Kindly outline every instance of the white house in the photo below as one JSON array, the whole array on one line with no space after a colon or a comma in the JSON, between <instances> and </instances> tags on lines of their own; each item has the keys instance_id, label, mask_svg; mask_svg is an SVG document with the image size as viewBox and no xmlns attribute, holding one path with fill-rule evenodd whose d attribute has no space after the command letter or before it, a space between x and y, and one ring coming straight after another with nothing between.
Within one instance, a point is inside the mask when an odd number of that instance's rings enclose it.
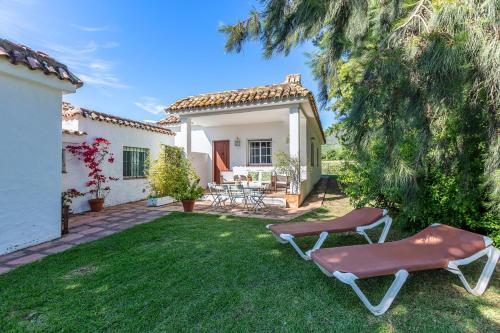
<instances>
[{"instance_id":1,"label":"white house","mask_svg":"<svg viewBox=\"0 0 500 333\"><path fill-rule=\"evenodd\" d=\"M301 85L301 74L289 74L283 83L186 97L175 102L166 109L168 116L156 124L172 129L176 133L175 144L183 148L195 161L195 166L205 186L208 181L218 181L221 171L232 170L236 174L246 174L250 171L273 170L273 153L280 151L288 152L292 156L300 157L302 173L301 192L304 198L321 178L320 148L325 139L313 93Z\"/></svg>"},{"instance_id":2,"label":"white house","mask_svg":"<svg viewBox=\"0 0 500 333\"><path fill-rule=\"evenodd\" d=\"M85 141L89 142L98 137L106 138L111 143L110 148L115 157L114 164L104 164L104 175L119 178L118 181L109 183L111 190L105 200L105 205L110 206L145 199L149 193L147 182L144 172L146 165L147 156L156 157L162 144L167 145L174 145L174 139L175 133L165 128L74 106L65 102L62 109L63 147L62 191L74 188L82 192L89 191L85 187L88 172L82 162L64 149L67 145L81 143ZM77 213L89 210L88 200L89 196L85 196L73 200L71 207L72 211Z\"/></svg>"},{"instance_id":3,"label":"white house","mask_svg":"<svg viewBox=\"0 0 500 333\"><path fill-rule=\"evenodd\" d=\"M60 237L61 233L61 200L60 196L61 184L61 111L62 95L75 92L83 83L62 64L43 53L32 50L24 46L0 39L0 107L1 111L0 132L1 145L0 150L1 161L0 168L0 255Z\"/></svg>"}]
</instances>

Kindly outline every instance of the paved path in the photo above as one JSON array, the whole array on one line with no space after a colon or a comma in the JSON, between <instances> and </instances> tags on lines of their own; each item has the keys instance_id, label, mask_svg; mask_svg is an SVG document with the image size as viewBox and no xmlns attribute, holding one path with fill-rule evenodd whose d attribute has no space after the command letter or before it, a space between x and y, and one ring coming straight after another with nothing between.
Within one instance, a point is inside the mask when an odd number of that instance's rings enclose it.
<instances>
[{"instance_id":1,"label":"paved path","mask_svg":"<svg viewBox=\"0 0 500 333\"><path fill-rule=\"evenodd\" d=\"M144 202L114 206L106 209L98 213L88 213L70 217L70 232L59 239L30 247L25 249L0 256L0 274L7 272L17 267L40 259L48 255L64 251L76 245L93 241L131 227L135 225L145 223L170 213L160 208L150 208L146 207Z\"/></svg>"},{"instance_id":2,"label":"paved path","mask_svg":"<svg viewBox=\"0 0 500 333\"><path fill-rule=\"evenodd\" d=\"M140 201L106 208L98 213L89 212L69 217L69 233L59 239L0 256L0 274L5 273L17 267L40 259L48 255L64 251L76 245L93 241L139 224L143 224L159 217L167 215L173 211L182 211L182 205L178 203L157 207L146 207L146 201ZM210 207L211 202L196 202L195 211L210 214L227 215L262 218L286 221L293 219L321 206L323 202L328 184L328 178L323 178L300 208L295 209L274 207L258 212L249 212L240 207L221 210L216 210Z\"/></svg>"}]
</instances>

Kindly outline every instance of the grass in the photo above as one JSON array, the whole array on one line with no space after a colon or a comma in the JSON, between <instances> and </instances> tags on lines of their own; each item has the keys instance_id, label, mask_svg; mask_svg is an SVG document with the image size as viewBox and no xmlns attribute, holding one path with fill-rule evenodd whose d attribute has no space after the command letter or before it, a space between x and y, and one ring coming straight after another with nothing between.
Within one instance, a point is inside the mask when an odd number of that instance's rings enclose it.
<instances>
[{"instance_id":1,"label":"grass","mask_svg":"<svg viewBox=\"0 0 500 333\"><path fill-rule=\"evenodd\" d=\"M267 220L197 214L172 213L168 216L88 244L84 244L0 276L0 331L78 332L103 331L144 332L201 331L231 332L235 331L282 332L330 331L343 332L496 332L500 329L500 279L497 270L487 292L481 297L474 297L464 290L457 277L444 271L425 272L412 274L388 312L383 317L375 317L367 311L349 287L322 274L316 266L299 258L289 246L278 244L265 229ZM324 207L301 218L305 220L329 217L349 208L348 201L332 192ZM360 283L371 299L379 299L392 280L385 277L365 280ZM358 235L340 235L328 240L326 246L365 243ZM389 235L391 239L401 238L404 234L396 225ZM477 278L482 266L476 265L468 273ZM313 238L300 241L304 247L313 244Z\"/></svg>"}]
</instances>

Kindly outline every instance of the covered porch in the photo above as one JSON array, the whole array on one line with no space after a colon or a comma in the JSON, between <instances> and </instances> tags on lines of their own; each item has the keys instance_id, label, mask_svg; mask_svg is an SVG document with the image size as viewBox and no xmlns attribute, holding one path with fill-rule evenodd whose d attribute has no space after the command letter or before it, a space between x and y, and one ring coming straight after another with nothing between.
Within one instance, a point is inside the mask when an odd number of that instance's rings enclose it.
<instances>
[{"instance_id":1,"label":"covered porch","mask_svg":"<svg viewBox=\"0 0 500 333\"><path fill-rule=\"evenodd\" d=\"M210 183L228 182L241 179L255 181L264 183L271 182L271 175L275 176L274 154L278 152L284 152L293 157L299 157L301 169L301 184L300 193L305 197L319 180L321 173L321 168L319 159L321 140L308 119L314 115L311 109L299 103L288 103L276 103L254 107L242 107L229 110L213 110L202 112L188 112L180 115L180 123L176 138L176 144L184 149L190 157L196 170L200 177L202 186L206 186ZM284 198L286 189L282 187L277 192L273 185L270 192L275 196Z\"/></svg>"}]
</instances>

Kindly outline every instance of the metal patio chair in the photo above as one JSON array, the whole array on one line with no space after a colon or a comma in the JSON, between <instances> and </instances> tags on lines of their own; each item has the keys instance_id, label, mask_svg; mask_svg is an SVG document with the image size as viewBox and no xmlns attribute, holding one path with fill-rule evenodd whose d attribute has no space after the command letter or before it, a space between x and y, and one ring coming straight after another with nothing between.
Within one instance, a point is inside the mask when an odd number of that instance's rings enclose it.
<instances>
[{"instance_id":1,"label":"metal patio chair","mask_svg":"<svg viewBox=\"0 0 500 333\"><path fill-rule=\"evenodd\" d=\"M215 208L224 208L225 204L225 202L229 199L230 199L228 195L225 192L224 188L221 186L217 184L212 182L213 183L208 183L208 188L213 200L212 201L212 205L211 203L210 207Z\"/></svg>"}]
</instances>

